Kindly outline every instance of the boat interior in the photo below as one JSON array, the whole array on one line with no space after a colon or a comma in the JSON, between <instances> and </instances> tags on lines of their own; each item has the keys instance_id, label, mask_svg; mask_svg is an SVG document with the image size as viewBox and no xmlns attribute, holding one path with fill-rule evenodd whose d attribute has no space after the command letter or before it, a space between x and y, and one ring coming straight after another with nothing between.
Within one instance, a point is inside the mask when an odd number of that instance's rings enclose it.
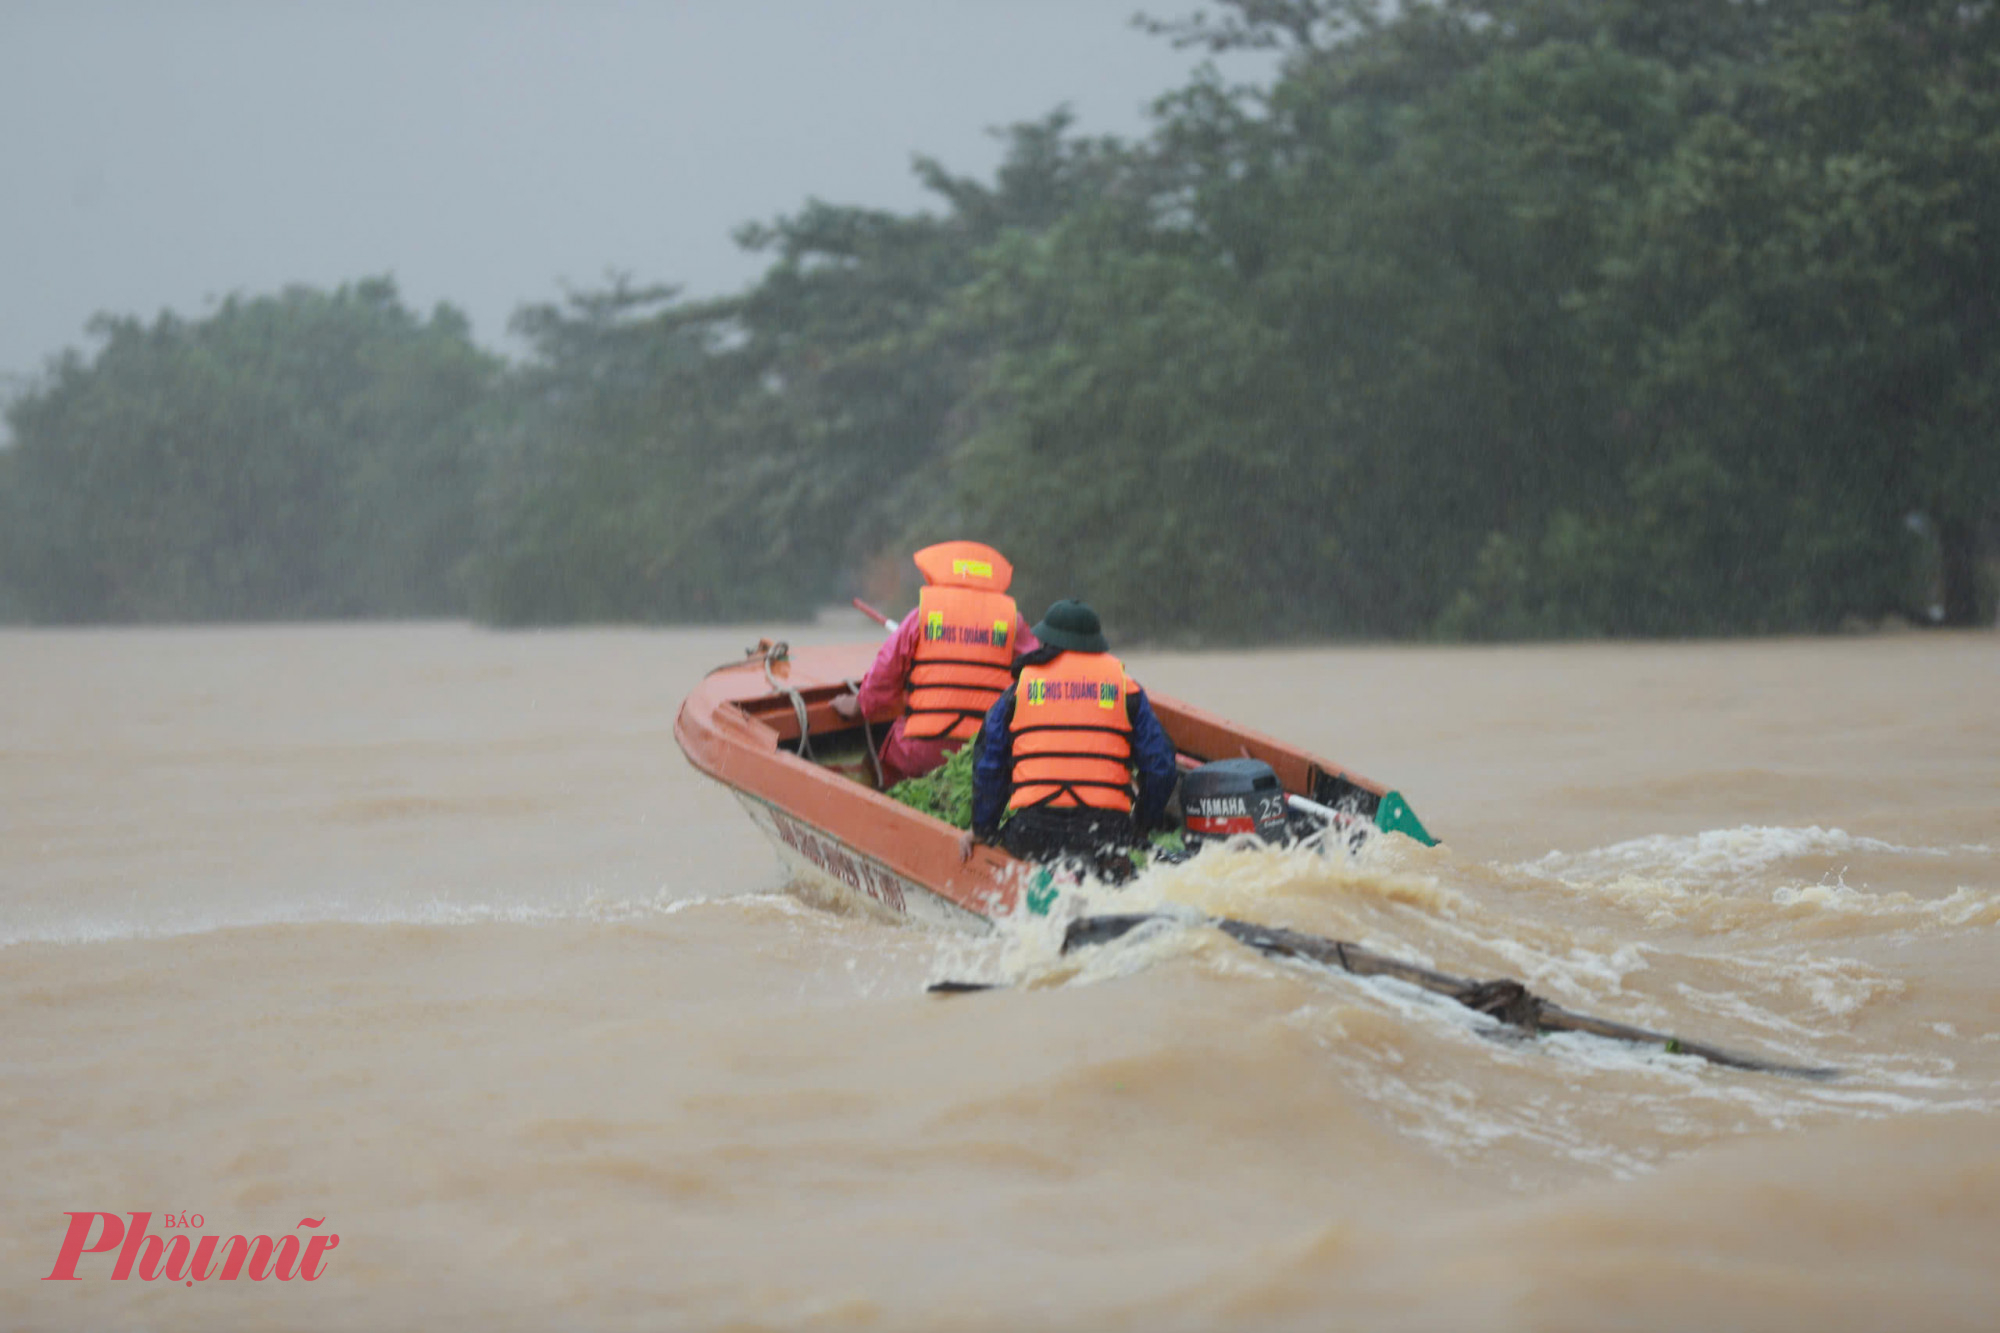
<instances>
[{"instance_id":1,"label":"boat interior","mask_svg":"<svg viewBox=\"0 0 2000 1333\"><path fill-rule=\"evenodd\" d=\"M1351 816L1375 820L1384 795L1302 753L1156 694L1152 699L1156 715L1175 744L1184 770L1221 758L1255 758L1271 765L1286 791ZM862 725L842 717L832 706L833 699L846 691L846 685L820 685L747 698L738 705L748 717L775 732L778 747L871 788L880 790L879 772L870 748L880 749L889 724Z\"/></svg>"}]
</instances>

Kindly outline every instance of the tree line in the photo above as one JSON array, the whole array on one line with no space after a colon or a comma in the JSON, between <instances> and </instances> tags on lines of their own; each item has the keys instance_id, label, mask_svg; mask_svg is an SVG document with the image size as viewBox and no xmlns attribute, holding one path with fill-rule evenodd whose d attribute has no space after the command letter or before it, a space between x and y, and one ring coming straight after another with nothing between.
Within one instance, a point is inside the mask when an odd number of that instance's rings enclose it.
<instances>
[{"instance_id":1,"label":"tree line","mask_svg":"<svg viewBox=\"0 0 2000 1333\"><path fill-rule=\"evenodd\" d=\"M99 320L95 354L67 353L6 409L15 445L0 454L0 615L42 622L469 613L492 623L737 620L798 615L878 581L927 540L976 535L1008 551L1027 600L1081 594L1127 639L1247 641L1336 636L1510 637L1814 631L1886 616L1992 623L2000 506L2000 4L1965 0L1405 0L1227 0L1203 17L1148 22L1161 41L1280 54L1266 86L1227 87L1210 68L1160 100L1143 139L1084 137L1063 112L1012 129L990 181L916 161L933 206L909 215L819 203L737 234L767 265L745 291L706 301L620 279L516 314L529 355L512 365L480 350L450 307L415 316L385 279L229 301L203 319Z\"/></svg>"}]
</instances>

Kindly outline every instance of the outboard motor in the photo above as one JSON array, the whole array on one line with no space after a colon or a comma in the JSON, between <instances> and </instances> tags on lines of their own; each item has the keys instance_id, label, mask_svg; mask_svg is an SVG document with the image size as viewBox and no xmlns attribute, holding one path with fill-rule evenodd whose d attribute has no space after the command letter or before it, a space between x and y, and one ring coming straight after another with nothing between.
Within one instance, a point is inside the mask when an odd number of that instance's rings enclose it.
<instances>
[{"instance_id":1,"label":"outboard motor","mask_svg":"<svg viewBox=\"0 0 2000 1333\"><path fill-rule=\"evenodd\" d=\"M1289 840L1286 795L1272 767L1261 761L1244 758L1211 762L1183 774L1180 791L1187 841L1191 850L1210 839L1218 840L1237 834L1253 833L1267 843L1282 843Z\"/></svg>"}]
</instances>

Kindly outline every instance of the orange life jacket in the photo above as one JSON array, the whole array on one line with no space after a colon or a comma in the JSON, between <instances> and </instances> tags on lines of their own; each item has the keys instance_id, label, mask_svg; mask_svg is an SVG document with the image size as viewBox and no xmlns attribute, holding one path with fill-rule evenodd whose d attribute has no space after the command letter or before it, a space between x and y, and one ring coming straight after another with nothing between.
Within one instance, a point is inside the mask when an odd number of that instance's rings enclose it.
<instances>
[{"instance_id":1,"label":"orange life jacket","mask_svg":"<svg viewBox=\"0 0 2000 1333\"><path fill-rule=\"evenodd\" d=\"M1012 682L1011 666L1015 653L1019 617L1015 601L1004 593L961 586L933 585L922 588L916 612L919 629L906 686L905 736L920 739L967 739L977 731L987 711Z\"/></svg>"},{"instance_id":2,"label":"orange life jacket","mask_svg":"<svg viewBox=\"0 0 2000 1333\"><path fill-rule=\"evenodd\" d=\"M1132 808L1130 722L1126 702L1136 688L1115 655L1073 652L1062 653L1045 665L1023 668L1016 691L1011 727L1013 773L1008 809L1089 807L1128 813Z\"/></svg>"}]
</instances>

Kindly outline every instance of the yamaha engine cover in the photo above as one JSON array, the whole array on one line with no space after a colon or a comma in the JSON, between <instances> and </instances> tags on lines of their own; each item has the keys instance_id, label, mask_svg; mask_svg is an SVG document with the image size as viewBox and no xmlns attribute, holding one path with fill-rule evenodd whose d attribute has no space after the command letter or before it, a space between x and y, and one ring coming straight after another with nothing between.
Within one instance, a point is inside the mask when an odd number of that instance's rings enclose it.
<instances>
[{"instance_id":1,"label":"yamaha engine cover","mask_svg":"<svg viewBox=\"0 0 2000 1333\"><path fill-rule=\"evenodd\" d=\"M1184 774L1181 785L1181 797L1187 840L1192 848L1205 840L1254 833L1265 842L1280 843L1288 840L1287 804L1284 790L1270 765L1254 759L1228 759L1209 763Z\"/></svg>"}]
</instances>

